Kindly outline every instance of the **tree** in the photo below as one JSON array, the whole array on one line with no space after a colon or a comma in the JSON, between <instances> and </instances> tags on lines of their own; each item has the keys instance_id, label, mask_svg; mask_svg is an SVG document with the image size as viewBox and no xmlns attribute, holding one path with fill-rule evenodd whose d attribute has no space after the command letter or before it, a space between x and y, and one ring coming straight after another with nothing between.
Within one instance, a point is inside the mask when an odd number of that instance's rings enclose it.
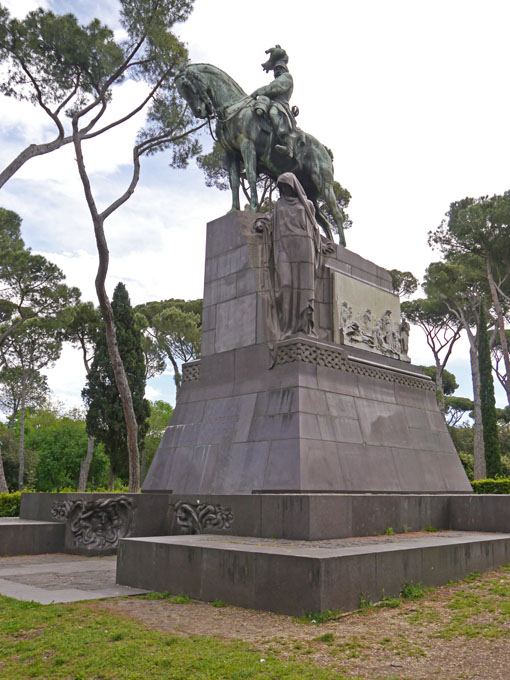
<instances>
[{"instance_id":1,"label":"tree","mask_svg":"<svg viewBox=\"0 0 510 680\"><path fill-rule=\"evenodd\" d=\"M473 400L467 398L456 396L446 396L446 420L449 427L455 427L462 419L467 414L473 411Z\"/></svg>"},{"instance_id":2,"label":"tree","mask_svg":"<svg viewBox=\"0 0 510 680\"><path fill-rule=\"evenodd\" d=\"M70 288L64 283L65 277L59 268L42 256L32 254L29 248L26 248L21 236L21 219L16 213L0 208L0 349L7 339L29 320L37 318L47 320L57 321L69 307L77 302L80 294L78 288ZM0 367L3 361L0 355Z\"/></svg>"},{"instance_id":3,"label":"tree","mask_svg":"<svg viewBox=\"0 0 510 680\"><path fill-rule=\"evenodd\" d=\"M36 490L45 492L77 487L81 465L87 445L87 437L85 421L82 413L78 409L64 410L47 402L44 408L32 410L27 414L26 431L26 443L28 448L37 454L37 462L35 486ZM90 469L90 476L93 486L107 486L109 462L100 445L95 450Z\"/></svg>"},{"instance_id":4,"label":"tree","mask_svg":"<svg viewBox=\"0 0 510 680\"><path fill-rule=\"evenodd\" d=\"M145 439L145 448L146 456L142 464L142 479L145 477L146 467L150 466L165 430L168 425L173 412L172 406L168 403L160 400L150 402L150 413L148 421L148 430Z\"/></svg>"},{"instance_id":5,"label":"tree","mask_svg":"<svg viewBox=\"0 0 510 680\"><path fill-rule=\"evenodd\" d=\"M501 349L506 375L510 375L510 352L506 341L505 326L505 317L510 307L510 297L508 287L510 280L510 191L501 196L495 195L490 198L486 196L476 199L468 198L452 203L448 212L437 230L429 234L429 243L439 248L448 259L459 254L467 254L480 259L488 284L492 305L496 319ZM505 386L508 402L510 406L510 384L507 380Z\"/></svg>"},{"instance_id":6,"label":"tree","mask_svg":"<svg viewBox=\"0 0 510 680\"><path fill-rule=\"evenodd\" d=\"M19 465L18 488L22 490L24 483L24 452L25 412L30 396L34 391L40 377L40 370L53 364L60 356L62 345L58 328L54 323L33 318L22 327L11 333L1 349L4 364L20 376L18 385L20 429L19 442Z\"/></svg>"},{"instance_id":7,"label":"tree","mask_svg":"<svg viewBox=\"0 0 510 680\"><path fill-rule=\"evenodd\" d=\"M179 362L186 362L198 358L200 350L201 330L202 300L183 301L177 298L158 302L151 302L137 306L135 310L138 316L140 327L144 329L144 333L153 340L160 349L164 351L173 367L177 398L180 392L181 382L181 376Z\"/></svg>"},{"instance_id":8,"label":"tree","mask_svg":"<svg viewBox=\"0 0 510 680\"><path fill-rule=\"evenodd\" d=\"M20 366L4 366L0 371L0 412L7 414L9 427L8 434L8 440L3 442L10 447L14 444L14 426L22 404L23 389L25 385L25 408L38 406L46 400L49 390L46 376L42 375L38 370L33 373L32 379L28 385L24 379L24 369ZM3 461L0 450L0 493L5 492L7 487L3 465Z\"/></svg>"},{"instance_id":9,"label":"tree","mask_svg":"<svg viewBox=\"0 0 510 680\"><path fill-rule=\"evenodd\" d=\"M483 432L487 477L492 478L501 475L502 470L498 436L497 418L491 360L487 327L487 319L484 302L482 298L479 317L478 340L478 356L480 375L480 395Z\"/></svg>"},{"instance_id":10,"label":"tree","mask_svg":"<svg viewBox=\"0 0 510 680\"><path fill-rule=\"evenodd\" d=\"M87 26L80 26L72 14L57 16L53 12L40 8L31 12L21 21L10 17L7 10L0 6L0 60L4 66L4 77L0 84L0 93L27 101L41 108L55 125L57 136L48 143L29 144L0 174L0 188L30 159L51 152L72 142L72 136L66 133L65 127L66 117L74 110L85 105L97 91L98 83L122 64L123 55L122 50L115 42L113 32L96 19ZM93 119L89 124L90 131L98 121Z\"/></svg>"},{"instance_id":11,"label":"tree","mask_svg":"<svg viewBox=\"0 0 510 680\"><path fill-rule=\"evenodd\" d=\"M445 397L452 395L459 386L456 380L456 376L445 368L441 373L441 392ZM425 374L436 382L437 382L437 366L420 366Z\"/></svg>"},{"instance_id":12,"label":"tree","mask_svg":"<svg viewBox=\"0 0 510 680\"><path fill-rule=\"evenodd\" d=\"M75 56L83 39L85 68L91 87L83 91L75 84L80 82L78 75L71 88L72 96L65 95L53 111L47 106L41 93L41 83L46 83L48 71L58 67L60 54L51 41L48 47L41 33L28 26L24 42L34 39L44 53L43 58L36 47L32 67L27 70L25 57L16 50L18 42L3 45L3 55L10 59L15 73L23 74L23 96L39 104L58 126L60 141L67 138L59 116L67 110L71 123L71 138L75 151L78 171L94 230L99 257L96 290L105 326L108 349L121 401L127 429L127 442L130 460L130 491L139 491L139 454L137 446L137 422L127 377L119 354L111 304L106 292L105 283L109 262L109 255L104 229L104 221L128 200L136 188L140 174L140 158L163 150L172 149L172 167L185 167L190 157L200 152L200 144L190 136L206 123L192 127L193 119L175 87L174 77L187 60L186 48L172 33L173 27L187 18L192 8L192 0L120 0L120 14L121 24L127 37L122 43L115 43L112 32L95 21L91 25L92 42L88 33L78 35L73 24L75 39L71 39L67 57L76 66ZM83 142L115 128L149 106L147 124L140 132L133 150L132 177L125 191L102 211L98 209L84 159ZM128 78L146 83L146 94L121 116L106 124L103 117L110 107L114 88ZM3 12L3 36L7 41L12 23ZM16 91L12 86L5 94L12 94ZM40 13L51 22L54 17Z\"/></svg>"},{"instance_id":13,"label":"tree","mask_svg":"<svg viewBox=\"0 0 510 680\"><path fill-rule=\"evenodd\" d=\"M434 374L429 376L435 378L437 399L440 409L444 416L446 409L445 402L445 392L443 387L444 381L443 376L446 372L446 366L455 344L460 336L462 324L456 316L452 314L445 302L432 297L403 302L401 306L402 313L407 320L421 328L425 335L427 344L431 350L434 358L435 366Z\"/></svg>"},{"instance_id":14,"label":"tree","mask_svg":"<svg viewBox=\"0 0 510 680\"><path fill-rule=\"evenodd\" d=\"M424 284L424 290L428 296L445 304L448 310L457 320L465 332L469 342L471 375L473 384L474 450L474 467L476 479L486 478L486 471L483 436L483 429L480 394L480 373L478 359L478 334L480 301L484 299L487 291L479 265L479 261L476 256L462 255L449 258L449 262L436 262L429 265L426 272Z\"/></svg>"},{"instance_id":15,"label":"tree","mask_svg":"<svg viewBox=\"0 0 510 680\"><path fill-rule=\"evenodd\" d=\"M498 337L494 338L491 344L491 353L493 364L493 368L497 378L506 393L508 393L508 384L510 379L510 375L505 370L503 354L499 334ZM510 330L505 330L507 349L510 349Z\"/></svg>"},{"instance_id":16,"label":"tree","mask_svg":"<svg viewBox=\"0 0 510 680\"><path fill-rule=\"evenodd\" d=\"M400 297L409 297L417 291L419 283L415 276L409 271L404 272L396 269L390 269L389 273L392 279L393 291Z\"/></svg>"},{"instance_id":17,"label":"tree","mask_svg":"<svg viewBox=\"0 0 510 680\"><path fill-rule=\"evenodd\" d=\"M77 304L72 311L72 317L65 326L63 338L81 350L84 367L87 375L90 373L90 365L94 344L100 325L100 315L91 302ZM89 472L94 452L95 441L93 436L89 434L85 458L81 463L77 491L86 491Z\"/></svg>"},{"instance_id":18,"label":"tree","mask_svg":"<svg viewBox=\"0 0 510 680\"><path fill-rule=\"evenodd\" d=\"M91 368L82 395L88 409L86 420L88 433L104 444L106 452L110 459L113 474L133 478L131 457L126 455L128 434L120 397L108 351L105 326L103 326L98 334ZM144 399L145 383L145 370L143 354L141 346L141 334L135 327L134 317L127 291L123 283L119 283L115 289L112 301L112 310L118 341L118 349L124 365L133 402L139 440L143 440L147 426L146 421L149 415L149 403Z\"/></svg>"}]
</instances>

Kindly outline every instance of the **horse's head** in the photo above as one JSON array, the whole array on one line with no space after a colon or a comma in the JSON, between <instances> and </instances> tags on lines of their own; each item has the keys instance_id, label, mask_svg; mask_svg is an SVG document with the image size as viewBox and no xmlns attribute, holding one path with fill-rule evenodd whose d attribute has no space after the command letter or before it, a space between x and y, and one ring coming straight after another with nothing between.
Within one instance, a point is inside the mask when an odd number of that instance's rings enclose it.
<instances>
[{"instance_id":1,"label":"horse's head","mask_svg":"<svg viewBox=\"0 0 510 680\"><path fill-rule=\"evenodd\" d=\"M214 115L214 108L211 100L204 85L198 76L187 66L177 75L176 80L177 89L182 97L186 100L195 116L202 119Z\"/></svg>"}]
</instances>

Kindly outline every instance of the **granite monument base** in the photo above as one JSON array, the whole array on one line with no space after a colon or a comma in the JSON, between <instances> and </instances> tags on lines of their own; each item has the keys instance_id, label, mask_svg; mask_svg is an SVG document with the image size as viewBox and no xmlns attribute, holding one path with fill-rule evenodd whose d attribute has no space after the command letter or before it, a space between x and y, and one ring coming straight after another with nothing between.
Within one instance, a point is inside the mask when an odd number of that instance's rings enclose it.
<instances>
[{"instance_id":1,"label":"granite monument base","mask_svg":"<svg viewBox=\"0 0 510 680\"><path fill-rule=\"evenodd\" d=\"M164 535L170 532L169 505L169 495L102 493L23 493L21 497L20 518L0 518L0 555L15 555L62 552L90 556L116 554L120 537L135 536Z\"/></svg>"},{"instance_id":2,"label":"granite monument base","mask_svg":"<svg viewBox=\"0 0 510 680\"><path fill-rule=\"evenodd\" d=\"M471 489L436 402L434 383L416 366L385 344L375 344L375 330L365 329L362 336L351 333L354 320L340 333L349 344L336 342L340 323L335 306L345 294L353 311L369 306L380 311L389 305L396 316L399 306L387 271L338 245L323 261L317 275L314 336L298 334L284 339L272 337L270 288L263 241L253 228L258 214L236 212L209 223L207 233L201 358L183 366L183 383L172 418L145 479L142 492L172 492L176 494L242 494L283 492L292 493L471 493Z\"/></svg>"},{"instance_id":3,"label":"granite monument base","mask_svg":"<svg viewBox=\"0 0 510 680\"><path fill-rule=\"evenodd\" d=\"M510 562L510 497L489 495L281 494L256 494L227 496L170 496L169 536L120 539L116 576L119 584L190 596L202 600L221 600L234 605L295 615L338 609L349 610L357 608L361 597L375 602L383 596L397 595L405 582L439 585L461 578L471 572L488 570Z\"/></svg>"},{"instance_id":4,"label":"granite monument base","mask_svg":"<svg viewBox=\"0 0 510 680\"><path fill-rule=\"evenodd\" d=\"M361 600L376 602L383 597L398 596L405 583L422 583L427 586L435 586L459 579L474 571L482 572L510 562L510 534L501 534L447 531L439 533L321 541L298 541L205 535L124 539L120 541L117 565L117 584L185 595L207 601L222 600L228 604L297 616L334 610L350 611L359 607Z\"/></svg>"}]
</instances>

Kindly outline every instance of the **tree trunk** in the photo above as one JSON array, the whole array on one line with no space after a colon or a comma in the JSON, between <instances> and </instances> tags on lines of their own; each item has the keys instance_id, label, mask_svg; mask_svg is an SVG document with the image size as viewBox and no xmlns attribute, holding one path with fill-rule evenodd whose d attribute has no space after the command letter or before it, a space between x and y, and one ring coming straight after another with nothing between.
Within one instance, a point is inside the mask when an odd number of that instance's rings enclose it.
<instances>
[{"instance_id":1,"label":"tree trunk","mask_svg":"<svg viewBox=\"0 0 510 680\"><path fill-rule=\"evenodd\" d=\"M495 283L492 269L492 265L490 257L487 257L487 271L489 284L493 303L497 318L497 324L507 379L506 379L504 387L506 392L508 404L510 405L510 359L505 331L505 321Z\"/></svg>"},{"instance_id":2,"label":"tree trunk","mask_svg":"<svg viewBox=\"0 0 510 680\"><path fill-rule=\"evenodd\" d=\"M80 466L80 471L78 487L78 491L86 492L86 489L89 471L93 455L94 447L94 436L88 435L87 451L85 459L82 462Z\"/></svg>"},{"instance_id":3,"label":"tree trunk","mask_svg":"<svg viewBox=\"0 0 510 680\"><path fill-rule=\"evenodd\" d=\"M0 493L8 493L9 491L6 481L4 470L3 461L1 450L1 444L0 447Z\"/></svg>"},{"instance_id":4,"label":"tree trunk","mask_svg":"<svg viewBox=\"0 0 510 680\"><path fill-rule=\"evenodd\" d=\"M105 215L109 214L108 210L114 210L113 205L100 215L97 209L86 170L81 145L81 141L77 127L77 121L73 118L73 138L79 172L93 224L99 258L99 264L95 282L96 291L105 326L107 344L110 359L121 401L126 424L129 467L129 491L136 494L140 489L140 476L138 442L138 429L131 392L121 357L118 348L115 325L110 301L106 292L105 283L109 262L109 253L104 230L104 223ZM134 191L134 187L126 192L127 197Z\"/></svg>"},{"instance_id":5,"label":"tree trunk","mask_svg":"<svg viewBox=\"0 0 510 680\"><path fill-rule=\"evenodd\" d=\"M0 174L0 188L29 160L35 157L49 153L72 141L72 137L70 136L65 138L59 137L52 141L52 142L40 144L32 144L25 148Z\"/></svg>"},{"instance_id":6,"label":"tree trunk","mask_svg":"<svg viewBox=\"0 0 510 680\"><path fill-rule=\"evenodd\" d=\"M19 451L19 462L18 483L18 487L21 492L23 490L24 474L24 446L25 424L25 407L26 391L25 378L23 378L20 409L19 411L20 415L20 428Z\"/></svg>"},{"instance_id":7,"label":"tree trunk","mask_svg":"<svg viewBox=\"0 0 510 680\"><path fill-rule=\"evenodd\" d=\"M111 305L106 293L101 275L101 260L108 257L108 249L105 253L98 243L98 248L100 259L100 265L98 275L96 279L96 289L105 324L106 336L110 359L121 400L126 424L129 465L129 492L138 493L140 486L139 455L137 438L138 434L138 427L134 410L131 392L118 347L115 327Z\"/></svg>"},{"instance_id":8,"label":"tree trunk","mask_svg":"<svg viewBox=\"0 0 510 680\"><path fill-rule=\"evenodd\" d=\"M486 467L483 434L482 414L480 396L480 377L478 359L478 354L475 339L469 329L468 334L470 345L470 357L471 371L473 386L473 397L474 407L473 411L474 417L474 480L486 478Z\"/></svg>"},{"instance_id":9,"label":"tree trunk","mask_svg":"<svg viewBox=\"0 0 510 680\"><path fill-rule=\"evenodd\" d=\"M113 470L113 469L110 465L109 476L109 488L112 492L114 490L115 482L115 476Z\"/></svg>"},{"instance_id":10,"label":"tree trunk","mask_svg":"<svg viewBox=\"0 0 510 680\"><path fill-rule=\"evenodd\" d=\"M445 397L443 389L443 382L442 378L443 372L443 367L440 361L438 356L434 355L436 370L435 382L436 384L436 394L438 398L438 403L441 413L445 418L446 408L445 401Z\"/></svg>"},{"instance_id":11,"label":"tree trunk","mask_svg":"<svg viewBox=\"0 0 510 680\"><path fill-rule=\"evenodd\" d=\"M146 447L144 443L142 450L141 467L141 482L142 484L146 474Z\"/></svg>"},{"instance_id":12,"label":"tree trunk","mask_svg":"<svg viewBox=\"0 0 510 680\"><path fill-rule=\"evenodd\" d=\"M171 352L167 350L167 355L171 361L174 371L174 379L176 390L176 403L179 397L182 379L181 373L180 373L178 365Z\"/></svg>"}]
</instances>

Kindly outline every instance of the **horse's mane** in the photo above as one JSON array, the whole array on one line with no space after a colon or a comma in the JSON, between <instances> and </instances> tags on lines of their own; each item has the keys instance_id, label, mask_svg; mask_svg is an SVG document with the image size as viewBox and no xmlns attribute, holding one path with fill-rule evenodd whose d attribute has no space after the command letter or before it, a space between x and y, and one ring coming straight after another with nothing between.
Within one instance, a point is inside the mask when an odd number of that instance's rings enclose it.
<instances>
[{"instance_id":1,"label":"horse's mane","mask_svg":"<svg viewBox=\"0 0 510 680\"><path fill-rule=\"evenodd\" d=\"M197 70L222 78L230 87L236 91L240 98L247 96L245 91L239 86L237 82L221 69L213 65L206 63L191 63L186 66L184 70L189 69L193 70L197 67L201 67L197 69Z\"/></svg>"}]
</instances>

